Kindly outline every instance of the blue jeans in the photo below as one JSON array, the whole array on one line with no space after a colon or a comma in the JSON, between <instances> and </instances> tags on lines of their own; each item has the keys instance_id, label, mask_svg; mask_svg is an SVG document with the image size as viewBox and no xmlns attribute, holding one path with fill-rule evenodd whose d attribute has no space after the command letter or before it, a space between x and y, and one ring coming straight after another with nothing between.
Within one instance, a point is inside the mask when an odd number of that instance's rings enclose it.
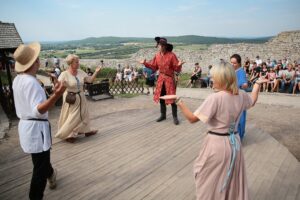
<instances>
[{"instance_id":1,"label":"blue jeans","mask_svg":"<svg viewBox=\"0 0 300 200\"><path fill-rule=\"evenodd\" d=\"M246 110L244 110L241 114L241 115L238 125L238 132L240 136L241 140L242 140L245 134L246 120Z\"/></svg>"},{"instance_id":2,"label":"blue jeans","mask_svg":"<svg viewBox=\"0 0 300 200\"><path fill-rule=\"evenodd\" d=\"M283 79L280 84L280 91L283 92L284 92L287 85L289 86L288 91L290 93L292 93L294 84L295 84L295 81L293 80L292 79L290 83L286 83Z\"/></svg>"},{"instance_id":3,"label":"blue jeans","mask_svg":"<svg viewBox=\"0 0 300 200\"><path fill-rule=\"evenodd\" d=\"M211 86L210 85L210 77L204 77L203 79L206 84L207 87Z\"/></svg>"}]
</instances>

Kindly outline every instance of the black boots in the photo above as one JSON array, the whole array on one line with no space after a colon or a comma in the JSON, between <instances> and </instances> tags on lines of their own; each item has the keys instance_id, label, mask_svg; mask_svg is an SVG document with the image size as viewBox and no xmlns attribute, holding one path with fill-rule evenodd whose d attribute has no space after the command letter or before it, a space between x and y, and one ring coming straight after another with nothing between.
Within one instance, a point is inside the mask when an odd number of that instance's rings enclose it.
<instances>
[{"instance_id":1,"label":"black boots","mask_svg":"<svg viewBox=\"0 0 300 200\"><path fill-rule=\"evenodd\" d=\"M165 102L160 102L160 106L161 116L155 121L160 122L166 119L166 106Z\"/></svg>"},{"instance_id":2,"label":"black boots","mask_svg":"<svg viewBox=\"0 0 300 200\"><path fill-rule=\"evenodd\" d=\"M162 122L160 121L166 120L166 106L165 102L161 102L160 104L161 116L155 121L160 122ZM172 109L173 121L176 126L177 124L178 126L179 122L177 115L177 106L174 102L172 105L171 103Z\"/></svg>"},{"instance_id":3,"label":"black boots","mask_svg":"<svg viewBox=\"0 0 300 200\"><path fill-rule=\"evenodd\" d=\"M176 126L177 124L178 126L179 122L177 115L177 106L174 102L172 105L171 103L172 109L173 121Z\"/></svg>"}]
</instances>

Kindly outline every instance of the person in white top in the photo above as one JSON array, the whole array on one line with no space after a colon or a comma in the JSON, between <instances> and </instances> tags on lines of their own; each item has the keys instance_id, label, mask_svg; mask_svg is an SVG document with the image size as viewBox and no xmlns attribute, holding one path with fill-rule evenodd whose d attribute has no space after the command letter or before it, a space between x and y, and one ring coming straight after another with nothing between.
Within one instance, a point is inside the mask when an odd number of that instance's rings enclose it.
<instances>
[{"instance_id":1,"label":"person in white top","mask_svg":"<svg viewBox=\"0 0 300 200\"><path fill-rule=\"evenodd\" d=\"M261 67L262 61L259 56L256 56L256 61L255 61L259 67L260 65Z\"/></svg>"},{"instance_id":2,"label":"person in white top","mask_svg":"<svg viewBox=\"0 0 300 200\"><path fill-rule=\"evenodd\" d=\"M25 153L31 154L33 166L33 173L31 181L29 196L30 199L42 199L46 184L48 178L49 188L53 190L56 186L56 180L57 170L52 168L50 160L50 150L52 142L50 124L48 121L48 109L53 106L63 93L66 88L63 83L57 82L55 86L53 95L46 99L46 95L45 92L36 78L36 74L40 66L40 61L38 57L40 52L41 46L38 42L27 45L20 45L14 53L14 57L16 61L16 65L15 69L18 74L13 82L13 91L17 116L20 120L18 125L18 129L21 147Z\"/></svg>"}]
</instances>

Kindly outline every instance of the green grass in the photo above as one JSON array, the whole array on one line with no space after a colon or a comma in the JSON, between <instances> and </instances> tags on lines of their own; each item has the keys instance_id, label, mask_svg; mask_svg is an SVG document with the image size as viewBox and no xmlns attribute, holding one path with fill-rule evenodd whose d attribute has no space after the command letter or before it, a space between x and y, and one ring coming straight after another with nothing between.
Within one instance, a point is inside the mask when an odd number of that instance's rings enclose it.
<instances>
[{"instance_id":1,"label":"green grass","mask_svg":"<svg viewBox=\"0 0 300 200\"><path fill-rule=\"evenodd\" d=\"M187 84L190 79L191 75L190 73L183 73L181 74L180 74L179 78L178 87L185 88Z\"/></svg>"}]
</instances>

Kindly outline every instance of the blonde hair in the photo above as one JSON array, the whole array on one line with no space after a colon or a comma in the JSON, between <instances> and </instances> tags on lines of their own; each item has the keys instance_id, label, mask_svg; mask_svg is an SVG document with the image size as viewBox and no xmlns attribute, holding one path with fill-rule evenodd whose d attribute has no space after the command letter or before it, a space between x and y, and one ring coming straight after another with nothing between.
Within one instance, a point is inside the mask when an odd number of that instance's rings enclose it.
<instances>
[{"instance_id":1,"label":"blonde hair","mask_svg":"<svg viewBox=\"0 0 300 200\"><path fill-rule=\"evenodd\" d=\"M212 67L211 71L211 75L213 80L213 82L217 83L217 84L220 88L218 89L223 89L227 91L230 91L232 94L237 95L239 90L238 89L237 84L237 80L236 76L235 71L232 65L227 62L222 62L217 65Z\"/></svg>"},{"instance_id":2,"label":"blonde hair","mask_svg":"<svg viewBox=\"0 0 300 200\"><path fill-rule=\"evenodd\" d=\"M65 60L68 65L71 65L72 63L75 59L79 59L79 57L77 55L73 54L69 54L66 58Z\"/></svg>"}]
</instances>

